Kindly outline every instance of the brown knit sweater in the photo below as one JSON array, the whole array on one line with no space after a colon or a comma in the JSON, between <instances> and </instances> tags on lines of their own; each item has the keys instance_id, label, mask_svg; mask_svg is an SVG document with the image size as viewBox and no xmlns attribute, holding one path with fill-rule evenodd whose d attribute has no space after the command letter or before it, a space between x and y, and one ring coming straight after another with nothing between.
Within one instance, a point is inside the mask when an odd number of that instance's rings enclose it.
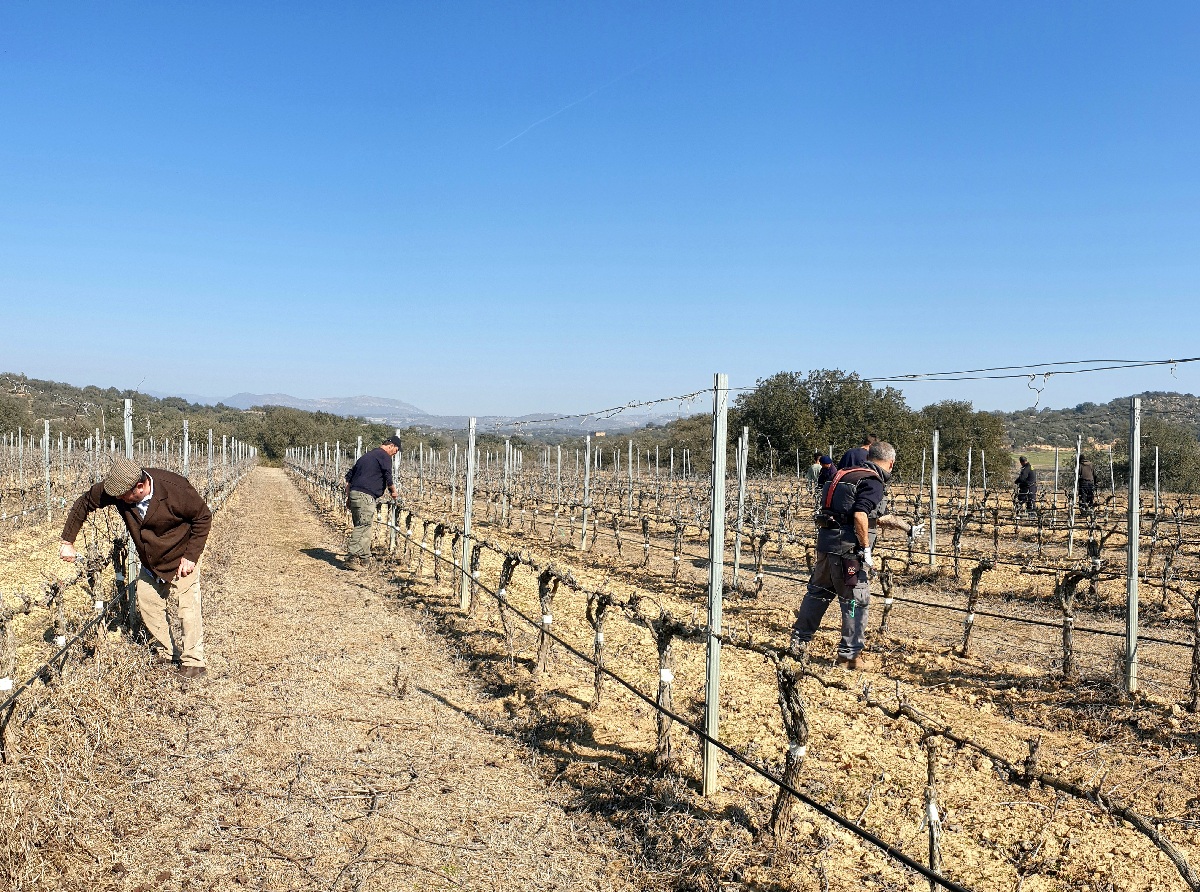
<instances>
[{"instance_id":1,"label":"brown knit sweater","mask_svg":"<svg viewBox=\"0 0 1200 892\"><path fill-rule=\"evenodd\" d=\"M204 547L211 525L211 513L201 496L183 476L161 469L145 468L154 483L152 496L144 521L134 506L106 494L101 483L97 483L78 498L67 517L62 534L62 540L73 543L88 515L107 506L115 506L125 522L143 565L162 579L173 579L182 558L197 562Z\"/></svg>"}]
</instances>

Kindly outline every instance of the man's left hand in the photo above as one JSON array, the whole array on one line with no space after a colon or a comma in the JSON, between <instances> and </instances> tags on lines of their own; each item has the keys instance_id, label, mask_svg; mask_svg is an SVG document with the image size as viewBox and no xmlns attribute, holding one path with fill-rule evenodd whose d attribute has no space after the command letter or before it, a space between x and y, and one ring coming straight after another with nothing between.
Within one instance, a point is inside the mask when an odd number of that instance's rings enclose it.
<instances>
[{"instance_id":1,"label":"man's left hand","mask_svg":"<svg viewBox=\"0 0 1200 892\"><path fill-rule=\"evenodd\" d=\"M182 578L188 576L194 571L196 566L195 562L185 559L181 559L177 573L177 578Z\"/></svg>"}]
</instances>

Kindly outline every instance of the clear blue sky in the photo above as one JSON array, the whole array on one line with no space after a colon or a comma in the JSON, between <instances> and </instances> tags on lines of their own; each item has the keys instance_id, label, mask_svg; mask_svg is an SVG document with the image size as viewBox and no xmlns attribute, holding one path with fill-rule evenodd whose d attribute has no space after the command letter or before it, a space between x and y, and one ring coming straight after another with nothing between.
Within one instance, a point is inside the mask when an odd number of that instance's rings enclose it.
<instances>
[{"instance_id":1,"label":"clear blue sky","mask_svg":"<svg viewBox=\"0 0 1200 892\"><path fill-rule=\"evenodd\" d=\"M706 387L719 369L740 385L781 370L839 367L868 375L1093 357L1144 358L1200 355L1200 7L1197 3L816 3L734 4L52 3L0 2L0 369L75 382L219 396L243 390L313 396L367 393L404 399L433 412L576 411ZM1056 407L1148 389L1200 391L1200 369L1053 378L1042 402ZM1023 382L908 387L910 404L969 397L981 408L1017 408L1033 402Z\"/></svg>"}]
</instances>

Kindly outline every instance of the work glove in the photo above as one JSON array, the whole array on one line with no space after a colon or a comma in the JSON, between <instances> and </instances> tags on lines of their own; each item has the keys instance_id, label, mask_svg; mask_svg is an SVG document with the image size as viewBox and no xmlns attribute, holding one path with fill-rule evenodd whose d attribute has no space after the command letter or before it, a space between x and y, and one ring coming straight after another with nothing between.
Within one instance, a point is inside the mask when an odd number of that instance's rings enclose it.
<instances>
[{"instance_id":1,"label":"work glove","mask_svg":"<svg viewBox=\"0 0 1200 892\"><path fill-rule=\"evenodd\" d=\"M924 522L912 524L909 530L909 536L914 539L923 538L926 532L926 526Z\"/></svg>"},{"instance_id":2,"label":"work glove","mask_svg":"<svg viewBox=\"0 0 1200 892\"><path fill-rule=\"evenodd\" d=\"M864 567L870 569L874 569L874 565L871 548L869 547L864 548L860 547L855 552L856 556Z\"/></svg>"}]
</instances>

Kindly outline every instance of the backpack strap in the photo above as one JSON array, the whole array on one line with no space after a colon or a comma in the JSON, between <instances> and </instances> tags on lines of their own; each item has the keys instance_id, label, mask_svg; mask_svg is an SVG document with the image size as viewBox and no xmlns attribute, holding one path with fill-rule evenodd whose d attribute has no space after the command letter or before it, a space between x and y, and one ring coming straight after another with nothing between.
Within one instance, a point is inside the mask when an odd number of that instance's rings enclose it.
<instances>
[{"instance_id":1,"label":"backpack strap","mask_svg":"<svg viewBox=\"0 0 1200 892\"><path fill-rule=\"evenodd\" d=\"M882 480L879 474L872 469L861 467L852 468L839 470L826 488L825 496L822 508L830 509L834 493L839 483L845 482L856 486L863 479L870 477Z\"/></svg>"}]
</instances>

